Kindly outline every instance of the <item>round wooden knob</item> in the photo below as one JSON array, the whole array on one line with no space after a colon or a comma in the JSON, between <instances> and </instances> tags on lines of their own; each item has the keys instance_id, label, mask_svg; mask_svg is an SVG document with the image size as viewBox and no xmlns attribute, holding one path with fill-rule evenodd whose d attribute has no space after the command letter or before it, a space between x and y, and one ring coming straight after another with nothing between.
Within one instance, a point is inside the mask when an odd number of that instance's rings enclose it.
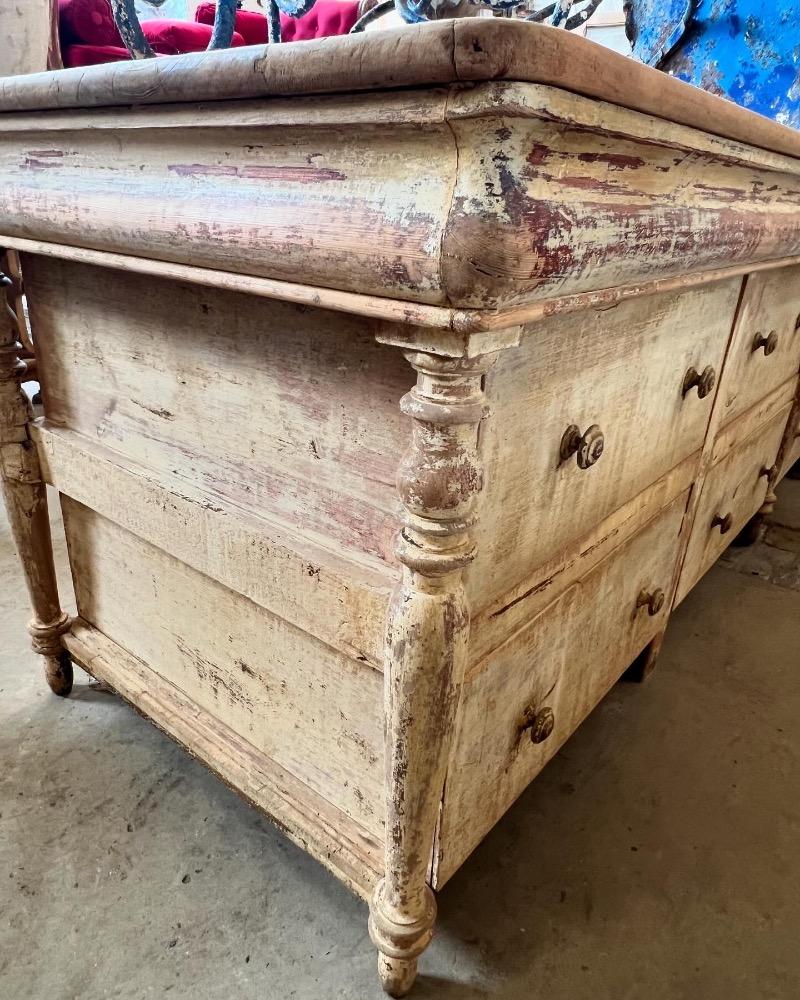
<instances>
[{"instance_id":1,"label":"round wooden knob","mask_svg":"<svg viewBox=\"0 0 800 1000\"><path fill-rule=\"evenodd\" d=\"M752 349L754 353L763 347L765 356L769 356L776 350L778 343L778 334L773 330L766 336L758 332L754 339Z\"/></svg>"},{"instance_id":2,"label":"round wooden knob","mask_svg":"<svg viewBox=\"0 0 800 1000\"><path fill-rule=\"evenodd\" d=\"M719 527L720 533L723 535L729 532L732 526L732 514L729 512L723 516L718 514L712 519L712 527Z\"/></svg>"},{"instance_id":3,"label":"round wooden knob","mask_svg":"<svg viewBox=\"0 0 800 1000\"><path fill-rule=\"evenodd\" d=\"M774 465L770 467L763 466L759 473L759 478L767 478L768 483L772 483L778 471L778 465Z\"/></svg>"},{"instance_id":4,"label":"round wooden knob","mask_svg":"<svg viewBox=\"0 0 800 1000\"><path fill-rule=\"evenodd\" d=\"M651 592L646 590L642 590L637 599L637 608L646 607L650 617L655 616L662 610L665 602L665 592L660 588L656 588Z\"/></svg>"},{"instance_id":5,"label":"round wooden knob","mask_svg":"<svg viewBox=\"0 0 800 1000\"><path fill-rule=\"evenodd\" d=\"M570 425L564 433L560 447L560 456L562 463L575 454L579 468L586 469L595 464L603 454L604 448L604 436L599 426L594 423L582 435L577 425Z\"/></svg>"},{"instance_id":6,"label":"round wooden knob","mask_svg":"<svg viewBox=\"0 0 800 1000\"><path fill-rule=\"evenodd\" d=\"M697 394L700 399L707 397L713 390L716 382L716 373L712 366L707 366L700 374L693 366L688 369L684 378L682 395L685 397L692 388L697 388Z\"/></svg>"}]
</instances>

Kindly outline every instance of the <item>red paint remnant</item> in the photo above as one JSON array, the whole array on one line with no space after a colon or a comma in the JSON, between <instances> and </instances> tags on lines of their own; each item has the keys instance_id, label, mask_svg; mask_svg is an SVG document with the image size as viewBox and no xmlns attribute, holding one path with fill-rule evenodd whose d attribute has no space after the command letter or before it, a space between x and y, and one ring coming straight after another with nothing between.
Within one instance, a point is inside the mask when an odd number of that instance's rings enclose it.
<instances>
[{"instance_id":1,"label":"red paint remnant","mask_svg":"<svg viewBox=\"0 0 800 1000\"><path fill-rule=\"evenodd\" d=\"M228 176L249 179L291 181L301 183L310 183L322 181L333 181L346 180L346 175L336 169L308 166L279 166L257 165L246 166L203 164L170 164L167 170L180 176Z\"/></svg>"},{"instance_id":2,"label":"red paint remnant","mask_svg":"<svg viewBox=\"0 0 800 1000\"><path fill-rule=\"evenodd\" d=\"M46 160L38 159L31 157L26 157L23 164L25 168L33 170L42 170L50 168L59 168L64 165L60 162L56 161L50 162Z\"/></svg>"},{"instance_id":3,"label":"red paint remnant","mask_svg":"<svg viewBox=\"0 0 800 1000\"><path fill-rule=\"evenodd\" d=\"M601 163L606 163L611 170L636 169L645 165L645 160L638 156L613 153L593 152L587 152L578 155L577 159L582 162Z\"/></svg>"},{"instance_id":4,"label":"red paint remnant","mask_svg":"<svg viewBox=\"0 0 800 1000\"><path fill-rule=\"evenodd\" d=\"M551 156L553 151L547 146L539 143L535 143L532 148L526 159L531 166L537 167L542 165Z\"/></svg>"}]
</instances>

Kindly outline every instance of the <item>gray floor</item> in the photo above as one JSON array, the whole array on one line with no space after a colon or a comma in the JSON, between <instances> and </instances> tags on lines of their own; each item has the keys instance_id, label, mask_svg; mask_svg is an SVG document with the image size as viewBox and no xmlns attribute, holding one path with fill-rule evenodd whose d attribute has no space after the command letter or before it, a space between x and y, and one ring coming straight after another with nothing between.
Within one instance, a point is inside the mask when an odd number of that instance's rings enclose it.
<instances>
[{"instance_id":1,"label":"gray floor","mask_svg":"<svg viewBox=\"0 0 800 1000\"><path fill-rule=\"evenodd\" d=\"M800 483L786 483L766 543L723 559L676 613L657 672L646 686L618 685L441 894L439 934L424 960L416 998L518 1000L788 1000L800 997L800 662ZM26 604L5 521L0 531L0 1000L92 1000L165 996L195 1000L379 998L364 907L253 811L133 711L80 676L71 700L50 696L26 643Z\"/></svg>"}]
</instances>

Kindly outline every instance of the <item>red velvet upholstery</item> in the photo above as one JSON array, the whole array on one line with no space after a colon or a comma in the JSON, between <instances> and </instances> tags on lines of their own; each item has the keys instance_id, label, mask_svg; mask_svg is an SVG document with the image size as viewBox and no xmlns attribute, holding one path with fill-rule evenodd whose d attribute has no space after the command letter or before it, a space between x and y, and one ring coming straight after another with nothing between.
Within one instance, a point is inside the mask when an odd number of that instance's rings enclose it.
<instances>
[{"instance_id":1,"label":"red velvet upholstery","mask_svg":"<svg viewBox=\"0 0 800 1000\"><path fill-rule=\"evenodd\" d=\"M245 11L237 11L235 19L235 30L242 35L247 45L258 45L267 43L267 20L265 16L257 12ZM212 2L198 4L195 14L195 22L213 26L216 10L216 4Z\"/></svg>"},{"instance_id":2,"label":"red velvet upholstery","mask_svg":"<svg viewBox=\"0 0 800 1000\"><path fill-rule=\"evenodd\" d=\"M69 58L81 61L69 62L64 55L65 65L91 65L91 53L88 49L94 50L98 62L115 61L112 48L122 49L128 59L127 51L114 23L109 0L59 0L59 28L63 50L75 47L81 50L70 54ZM213 30L209 25L188 21L164 19L143 20L142 29L145 37L157 54L169 55L206 50ZM232 46L243 46L245 42L241 34L235 31L232 40Z\"/></svg>"},{"instance_id":3,"label":"red velvet upholstery","mask_svg":"<svg viewBox=\"0 0 800 1000\"><path fill-rule=\"evenodd\" d=\"M164 55L172 55L190 52L203 51L208 47L213 30L211 26L194 22L163 19L155 19L141 22L143 33L155 52ZM234 31L232 38L231 47L237 47L246 44L240 33Z\"/></svg>"},{"instance_id":4,"label":"red velvet upholstery","mask_svg":"<svg viewBox=\"0 0 800 1000\"><path fill-rule=\"evenodd\" d=\"M77 44L95 46L116 46L124 49L124 45L114 22L109 0L59 0L59 27L62 44Z\"/></svg>"},{"instance_id":5,"label":"red velvet upholstery","mask_svg":"<svg viewBox=\"0 0 800 1000\"><path fill-rule=\"evenodd\" d=\"M282 36L283 41L297 41L345 34L349 32L358 17L358 0L318 0L310 12L300 18L293 18L280 13ZM256 12L240 11L236 15L235 27L243 36L248 44L263 44L267 42L267 21L265 16ZM203 3L198 6L195 16L196 21L206 24L213 24L216 8L215 3Z\"/></svg>"},{"instance_id":6,"label":"red velvet upholstery","mask_svg":"<svg viewBox=\"0 0 800 1000\"><path fill-rule=\"evenodd\" d=\"M74 44L62 45L61 53L64 66L68 68L75 67L82 67L104 63L128 60L130 57L125 47Z\"/></svg>"}]
</instances>

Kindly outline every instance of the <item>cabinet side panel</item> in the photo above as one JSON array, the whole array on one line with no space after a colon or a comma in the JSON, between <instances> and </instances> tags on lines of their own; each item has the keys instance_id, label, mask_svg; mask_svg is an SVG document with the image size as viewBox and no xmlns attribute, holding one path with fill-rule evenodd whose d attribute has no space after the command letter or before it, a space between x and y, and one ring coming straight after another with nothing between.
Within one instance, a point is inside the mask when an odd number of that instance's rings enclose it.
<instances>
[{"instance_id":1,"label":"cabinet side panel","mask_svg":"<svg viewBox=\"0 0 800 1000\"><path fill-rule=\"evenodd\" d=\"M23 262L48 420L100 443L135 462L260 515L273 516L294 529L320 537L326 543L392 568L396 458L406 447L409 428L396 403L412 382L408 367L399 352L374 342L368 320L233 293L29 255Z\"/></svg>"},{"instance_id":2,"label":"cabinet side panel","mask_svg":"<svg viewBox=\"0 0 800 1000\"><path fill-rule=\"evenodd\" d=\"M376 670L346 657L78 503L63 496L62 503L79 614L87 622L137 658L248 743L382 840L383 792L382 677Z\"/></svg>"}]
</instances>

